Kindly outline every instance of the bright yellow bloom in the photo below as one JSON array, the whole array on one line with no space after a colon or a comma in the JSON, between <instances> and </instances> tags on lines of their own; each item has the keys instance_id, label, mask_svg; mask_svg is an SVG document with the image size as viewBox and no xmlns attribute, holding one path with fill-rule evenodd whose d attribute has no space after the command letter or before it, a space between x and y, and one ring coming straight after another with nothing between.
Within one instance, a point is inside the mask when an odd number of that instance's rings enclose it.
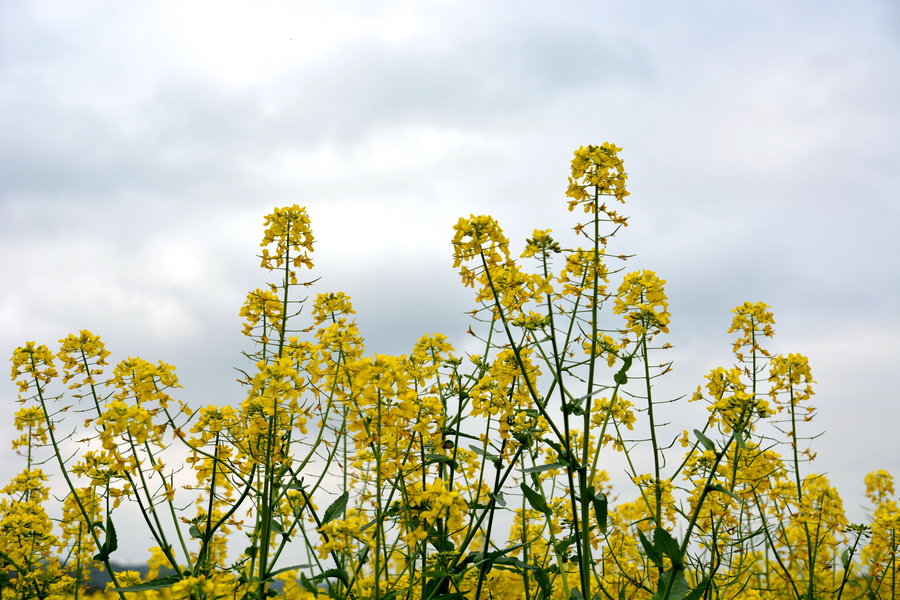
<instances>
[{"instance_id":1,"label":"bright yellow bloom","mask_svg":"<svg viewBox=\"0 0 900 600\"><path fill-rule=\"evenodd\" d=\"M667 298L664 289L665 280L661 280L653 271L643 270L627 274L619 288L613 309L616 314L624 314L627 322L627 326L638 338L647 333L653 333L658 330L668 334L668 326L670 319Z\"/></svg>"},{"instance_id":2,"label":"bright yellow bloom","mask_svg":"<svg viewBox=\"0 0 900 600\"><path fill-rule=\"evenodd\" d=\"M78 335L70 334L65 338L59 340L61 346L57 356L63 364L64 374L63 383L67 383L79 375L84 375L83 380L69 385L69 389L77 389L85 385L93 385L97 383L96 378L103 374L103 368L98 368L107 364L106 359L110 354L106 349L99 336L93 334L87 330L81 330Z\"/></svg>"},{"instance_id":3,"label":"bright yellow bloom","mask_svg":"<svg viewBox=\"0 0 900 600\"><path fill-rule=\"evenodd\" d=\"M591 145L581 147L575 151L572 163L572 171L566 195L573 199L568 202L570 211L580 204L584 207L585 212L591 212L593 200L591 191L595 191L598 195L611 195L621 202L630 194L626 189L627 174L624 170L623 161L618 155L622 148L606 142L599 146ZM612 216L605 208L599 209Z\"/></svg>"},{"instance_id":4,"label":"bright yellow bloom","mask_svg":"<svg viewBox=\"0 0 900 600\"><path fill-rule=\"evenodd\" d=\"M752 303L746 302L730 311L735 314L728 333L738 332L739 336L734 343L733 350L739 360L743 359L743 348L747 346L750 351L760 352L764 356L769 356L769 352L760 346L760 337L774 337L774 316L768 305L762 302Z\"/></svg>"},{"instance_id":5,"label":"bright yellow bloom","mask_svg":"<svg viewBox=\"0 0 900 600\"><path fill-rule=\"evenodd\" d=\"M348 296L344 292L318 294L313 307L312 314L314 320L314 324L318 325L328 320L333 322L341 317L356 313Z\"/></svg>"},{"instance_id":6,"label":"bright yellow bloom","mask_svg":"<svg viewBox=\"0 0 900 600\"><path fill-rule=\"evenodd\" d=\"M11 379L19 386L20 392L25 393L34 382L42 388L57 375L53 360L53 355L45 345L38 345L32 341L28 341L24 346L15 349L11 360L12 364Z\"/></svg>"},{"instance_id":7,"label":"bright yellow bloom","mask_svg":"<svg viewBox=\"0 0 900 600\"><path fill-rule=\"evenodd\" d=\"M535 229L531 238L526 240L526 247L522 254L522 258L526 258L538 255L545 256L550 252L558 253L563 251L560 246L550 235L552 230L539 230Z\"/></svg>"},{"instance_id":8,"label":"bright yellow bloom","mask_svg":"<svg viewBox=\"0 0 900 600\"><path fill-rule=\"evenodd\" d=\"M293 268L298 268L302 265L312 269L312 262L309 255L313 250L314 237L310 228L310 220L305 208L295 205L288 207L276 208L273 213L265 216L265 229L263 239L260 245L263 247L261 265L265 269L272 270L283 267L288 262L293 276ZM274 244L275 248L272 253L267 247ZM295 279L290 283L296 283Z\"/></svg>"}]
</instances>

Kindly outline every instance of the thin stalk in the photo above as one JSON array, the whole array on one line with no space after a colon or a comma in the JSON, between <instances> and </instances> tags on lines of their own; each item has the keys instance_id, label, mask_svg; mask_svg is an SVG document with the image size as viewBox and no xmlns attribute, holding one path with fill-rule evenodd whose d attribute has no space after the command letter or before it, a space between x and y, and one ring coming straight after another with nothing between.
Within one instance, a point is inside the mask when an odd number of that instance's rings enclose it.
<instances>
[{"instance_id":1,"label":"thin stalk","mask_svg":"<svg viewBox=\"0 0 900 600\"><path fill-rule=\"evenodd\" d=\"M35 376L34 381L43 415L56 459L65 482L77 505L85 523L91 523L92 521L68 473L65 463L61 455L50 416L39 380ZM102 560L111 581L116 588L120 587L115 573L107 556ZM91 534L98 549L103 545L95 530L91 527ZM33 355L31 357L32 372L37 373L37 365ZM127 600L122 592L117 591L120 600Z\"/></svg>"}]
</instances>

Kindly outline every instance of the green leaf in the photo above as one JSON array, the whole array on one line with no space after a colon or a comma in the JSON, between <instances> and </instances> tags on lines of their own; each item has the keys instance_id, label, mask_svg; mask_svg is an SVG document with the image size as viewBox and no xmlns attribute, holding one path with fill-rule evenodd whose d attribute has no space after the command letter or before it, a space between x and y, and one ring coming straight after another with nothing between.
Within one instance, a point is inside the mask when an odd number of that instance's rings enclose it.
<instances>
[{"instance_id":1,"label":"green leaf","mask_svg":"<svg viewBox=\"0 0 900 600\"><path fill-rule=\"evenodd\" d=\"M453 550L455 546L451 540L445 535L441 533L433 526L429 526L427 530L428 536L427 541L439 552L449 552Z\"/></svg>"},{"instance_id":2,"label":"green leaf","mask_svg":"<svg viewBox=\"0 0 900 600\"><path fill-rule=\"evenodd\" d=\"M114 588L115 591L120 592L137 592L155 590L167 588L171 586L175 583L181 580L181 576L168 576L164 577L161 577L138 584L125 587Z\"/></svg>"},{"instance_id":3,"label":"green leaf","mask_svg":"<svg viewBox=\"0 0 900 600\"><path fill-rule=\"evenodd\" d=\"M106 534L106 539L101 546L98 553L93 558L93 560L102 561L108 560L112 552L114 552L118 547L116 531L110 516L109 514L107 517L106 528L100 526L100 528L105 530ZM99 526L99 523L95 524Z\"/></svg>"},{"instance_id":4,"label":"green leaf","mask_svg":"<svg viewBox=\"0 0 900 600\"><path fill-rule=\"evenodd\" d=\"M684 600L700 600L704 595L707 590L710 586L710 581L708 577L705 577L696 588L688 593L684 598Z\"/></svg>"},{"instance_id":5,"label":"green leaf","mask_svg":"<svg viewBox=\"0 0 900 600\"><path fill-rule=\"evenodd\" d=\"M308 568L312 565L306 564L300 564L281 568L275 571L268 573L267 581L272 579L275 576L289 571L296 570L303 568Z\"/></svg>"},{"instance_id":6,"label":"green leaf","mask_svg":"<svg viewBox=\"0 0 900 600\"><path fill-rule=\"evenodd\" d=\"M690 589L682 569L673 567L667 570L661 575L659 579L657 592L653 596L652 600L682 600L689 593ZM666 590L671 585L668 595Z\"/></svg>"},{"instance_id":7,"label":"green leaf","mask_svg":"<svg viewBox=\"0 0 900 600\"><path fill-rule=\"evenodd\" d=\"M501 458L497 455L486 452L483 448L474 445L470 445L469 448L476 454L484 457L488 460L497 463Z\"/></svg>"},{"instance_id":8,"label":"green leaf","mask_svg":"<svg viewBox=\"0 0 900 600\"><path fill-rule=\"evenodd\" d=\"M517 558L509 556L499 556L493 560L494 566L500 569L504 567L514 567L511 569L507 568L506 570L512 570L520 573L524 571L532 570L534 567L524 562ZM511 551L511 549L503 551L506 552Z\"/></svg>"},{"instance_id":9,"label":"green leaf","mask_svg":"<svg viewBox=\"0 0 900 600\"><path fill-rule=\"evenodd\" d=\"M654 548L661 554L669 557L675 567L682 567L683 565L679 544L668 531L658 526L654 533Z\"/></svg>"},{"instance_id":10,"label":"green leaf","mask_svg":"<svg viewBox=\"0 0 900 600\"><path fill-rule=\"evenodd\" d=\"M299 581L301 586L307 591L312 594L317 595L318 591L314 584L309 580L305 574L301 572Z\"/></svg>"},{"instance_id":11,"label":"green leaf","mask_svg":"<svg viewBox=\"0 0 900 600\"><path fill-rule=\"evenodd\" d=\"M345 585L349 584L349 580L347 575L342 569L332 568L312 577L310 581L320 581L329 578L336 578L343 582Z\"/></svg>"},{"instance_id":12,"label":"green leaf","mask_svg":"<svg viewBox=\"0 0 900 600\"><path fill-rule=\"evenodd\" d=\"M631 365L633 361L633 356L624 356L623 359L623 364L619 371L614 375L614 380L616 384L623 385L627 383L628 379L627 372Z\"/></svg>"},{"instance_id":13,"label":"green leaf","mask_svg":"<svg viewBox=\"0 0 900 600\"><path fill-rule=\"evenodd\" d=\"M847 570L850 564L852 556L850 548L846 548L841 555L841 562L845 571Z\"/></svg>"},{"instance_id":14,"label":"green leaf","mask_svg":"<svg viewBox=\"0 0 900 600\"><path fill-rule=\"evenodd\" d=\"M607 521L608 501L606 495L601 493L600 495L595 497L592 501L596 518L598 523L598 526L601 532L606 533L607 525Z\"/></svg>"},{"instance_id":15,"label":"green leaf","mask_svg":"<svg viewBox=\"0 0 900 600\"><path fill-rule=\"evenodd\" d=\"M546 571L542 568L539 568L534 571L534 577L538 585L543 600L549 600L552 595L552 588L551 583Z\"/></svg>"},{"instance_id":16,"label":"green leaf","mask_svg":"<svg viewBox=\"0 0 900 600\"><path fill-rule=\"evenodd\" d=\"M648 557L658 567L663 565L662 557L656 549L650 542L642 531L638 528L638 533L639 539Z\"/></svg>"},{"instance_id":17,"label":"green leaf","mask_svg":"<svg viewBox=\"0 0 900 600\"><path fill-rule=\"evenodd\" d=\"M202 538L203 536L200 530L196 525L192 525L189 529L189 535L193 538Z\"/></svg>"},{"instance_id":18,"label":"green leaf","mask_svg":"<svg viewBox=\"0 0 900 600\"><path fill-rule=\"evenodd\" d=\"M557 452L558 456L558 462L565 467L570 466L571 462L567 453L562 446L553 440L545 438L544 441L546 443Z\"/></svg>"},{"instance_id":19,"label":"green leaf","mask_svg":"<svg viewBox=\"0 0 900 600\"><path fill-rule=\"evenodd\" d=\"M731 497L738 502L745 505L747 503L743 500L724 487L720 484L711 484L706 488L710 491L715 491L723 493Z\"/></svg>"},{"instance_id":20,"label":"green leaf","mask_svg":"<svg viewBox=\"0 0 900 600\"><path fill-rule=\"evenodd\" d=\"M736 442L738 446L742 449L747 449L745 442L744 437L741 431L736 429L734 432Z\"/></svg>"},{"instance_id":21,"label":"green leaf","mask_svg":"<svg viewBox=\"0 0 900 600\"><path fill-rule=\"evenodd\" d=\"M107 515L107 540L109 554L116 550L118 547L116 530L111 519L111 515Z\"/></svg>"},{"instance_id":22,"label":"green leaf","mask_svg":"<svg viewBox=\"0 0 900 600\"><path fill-rule=\"evenodd\" d=\"M545 472L550 470L564 468L566 465L560 462L555 462L553 463L545 464L527 468L524 471L525 474L531 474Z\"/></svg>"},{"instance_id":23,"label":"green leaf","mask_svg":"<svg viewBox=\"0 0 900 600\"><path fill-rule=\"evenodd\" d=\"M474 440L481 440L478 436L465 433L451 428L448 428L441 431L449 437L453 437L457 436Z\"/></svg>"},{"instance_id":24,"label":"green leaf","mask_svg":"<svg viewBox=\"0 0 900 600\"><path fill-rule=\"evenodd\" d=\"M423 465L438 463L447 464L452 469L458 469L458 465L456 461L449 457L437 454L429 454L425 456Z\"/></svg>"},{"instance_id":25,"label":"green leaf","mask_svg":"<svg viewBox=\"0 0 900 600\"><path fill-rule=\"evenodd\" d=\"M697 429L694 429L693 432L696 437L707 450L715 452L716 451L715 444L701 431Z\"/></svg>"},{"instance_id":26,"label":"green leaf","mask_svg":"<svg viewBox=\"0 0 900 600\"><path fill-rule=\"evenodd\" d=\"M547 504L543 497L537 492L524 483L520 483L520 487L526 499L532 508L544 514L548 517L552 516L552 511Z\"/></svg>"},{"instance_id":27,"label":"green leaf","mask_svg":"<svg viewBox=\"0 0 900 600\"><path fill-rule=\"evenodd\" d=\"M347 504L350 492L346 491L341 495L326 509L322 519L322 525L328 523L343 512Z\"/></svg>"},{"instance_id":28,"label":"green leaf","mask_svg":"<svg viewBox=\"0 0 900 600\"><path fill-rule=\"evenodd\" d=\"M565 556L567 552L569 547L576 541L574 537L570 535L558 541L554 545L554 549L556 553L562 556Z\"/></svg>"}]
</instances>

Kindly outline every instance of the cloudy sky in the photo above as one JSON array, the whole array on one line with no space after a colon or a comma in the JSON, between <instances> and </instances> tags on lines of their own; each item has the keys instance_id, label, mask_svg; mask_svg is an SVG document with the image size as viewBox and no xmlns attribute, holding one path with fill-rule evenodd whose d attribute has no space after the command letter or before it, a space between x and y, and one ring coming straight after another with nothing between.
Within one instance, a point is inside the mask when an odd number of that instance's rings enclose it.
<instances>
[{"instance_id":1,"label":"cloudy sky","mask_svg":"<svg viewBox=\"0 0 900 600\"><path fill-rule=\"evenodd\" d=\"M420 334L442 331L463 348L472 293L456 283L449 241L457 217L490 212L518 244L535 226L565 233L574 223L563 196L570 152L579 145L611 141L621 146L631 182L630 227L617 238L617 251L638 253L631 267L655 269L668 281L676 371L662 387L672 397L691 391L710 368L729 362L728 310L746 300L769 302L779 323L773 350L808 354L817 380L818 471L827 471L844 495L852 518L862 518L862 474L880 467L900 475L896 431L900 401L892 381L900 364L900 10L895 2L431 2L131 2L8 0L0 3L0 340L5 356L27 339L49 344L82 327L103 335L115 358L137 355L178 365L186 399L196 404L240 401L233 370L246 347L236 313L246 293L264 282L255 257L262 218L274 205L305 204L313 220L322 289L344 290L354 298L359 324L372 352L405 353ZM0 382L0 440L8 438L16 390ZM7 480L22 464L0 461L0 480Z\"/></svg>"}]
</instances>

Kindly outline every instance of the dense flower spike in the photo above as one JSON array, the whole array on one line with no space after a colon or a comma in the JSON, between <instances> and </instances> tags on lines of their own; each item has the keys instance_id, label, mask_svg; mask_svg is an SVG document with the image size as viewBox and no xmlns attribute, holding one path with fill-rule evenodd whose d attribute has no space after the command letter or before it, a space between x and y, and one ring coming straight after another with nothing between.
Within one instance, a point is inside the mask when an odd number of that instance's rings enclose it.
<instances>
[{"instance_id":1,"label":"dense flower spike","mask_svg":"<svg viewBox=\"0 0 900 600\"><path fill-rule=\"evenodd\" d=\"M738 358L742 360L745 352L757 352L764 356L770 356L769 352L760 345L761 337L772 337L774 333L774 317L768 305L762 302L752 303L746 302L731 311L735 316L727 333L738 332L738 337L734 343L733 350Z\"/></svg>"},{"instance_id":2,"label":"dense flower spike","mask_svg":"<svg viewBox=\"0 0 900 600\"><path fill-rule=\"evenodd\" d=\"M646 334L659 331L667 333L670 317L667 298L663 288L665 281L660 279L653 271L645 270L626 274L618 291L614 306L614 312L625 316L628 330L638 338Z\"/></svg>"},{"instance_id":3,"label":"dense flower spike","mask_svg":"<svg viewBox=\"0 0 900 600\"><path fill-rule=\"evenodd\" d=\"M566 195L573 199L569 201L569 211L573 210L577 205L583 205L585 213L592 210L592 199L591 190L595 190L598 195L611 195L621 202L629 195L625 185L627 174L624 170L623 161L617 154L623 149L609 143L604 143L600 146L590 145L581 147L575 151L572 163L572 171Z\"/></svg>"},{"instance_id":4,"label":"dense flower spike","mask_svg":"<svg viewBox=\"0 0 900 600\"><path fill-rule=\"evenodd\" d=\"M261 266L266 269L271 270L279 269L286 264L293 268L298 268L302 266L309 268L313 266L310 255L313 250L314 239L310 226L310 220L305 209L297 205L288 207L276 208L272 214L266 216L264 236L261 245L263 249L261 259ZM270 251L269 247L274 245L274 249ZM292 283L297 283L295 279Z\"/></svg>"}]
</instances>

